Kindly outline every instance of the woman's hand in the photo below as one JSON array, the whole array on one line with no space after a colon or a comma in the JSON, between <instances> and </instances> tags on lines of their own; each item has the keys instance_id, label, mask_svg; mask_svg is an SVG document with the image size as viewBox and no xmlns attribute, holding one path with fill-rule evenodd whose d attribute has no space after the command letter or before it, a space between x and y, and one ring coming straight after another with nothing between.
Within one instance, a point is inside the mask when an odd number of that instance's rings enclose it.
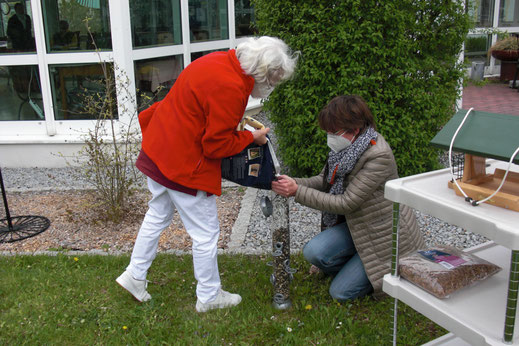
<instances>
[{"instance_id":1,"label":"woman's hand","mask_svg":"<svg viewBox=\"0 0 519 346\"><path fill-rule=\"evenodd\" d=\"M290 197L295 195L298 188L296 181L292 178L286 175L282 175L276 178L276 180L272 182L272 190L276 193L282 196L286 197Z\"/></svg>"},{"instance_id":2,"label":"woman's hand","mask_svg":"<svg viewBox=\"0 0 519 346\"><path fill-rule=\"evenodd\" d=\"M263 145L267 143L267 139L266 135L270 130L270 128L264 128L262 129L257 130L253 132L252 132L254 140L254 143L258 145Z\"/></svg>"}]
</instances>

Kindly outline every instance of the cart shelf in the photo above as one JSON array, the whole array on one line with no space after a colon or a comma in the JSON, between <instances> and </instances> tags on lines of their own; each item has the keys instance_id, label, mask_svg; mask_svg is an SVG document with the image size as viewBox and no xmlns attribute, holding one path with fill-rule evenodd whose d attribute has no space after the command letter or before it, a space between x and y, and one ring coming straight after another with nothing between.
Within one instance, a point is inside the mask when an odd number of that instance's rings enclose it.
<instances>
[{"instance_id":1,"label":"cart shelf","mask_svg":"<svg viewBox=\"0 0 519 346\"><path fill-rule=\"evenodd\" d=\"M503 268L500 272L483 281L454 293L449 298L439 299L404 279L387 274L384 278L383 290L391 296L403 302L444 328L463 339L471 345L503 345L503 332L508 284L508 274L510 267L510 250L494 243L490 242L468 250L472 253ZM519 337L514 337L514 343L519 342ZM519 323L516 318L516 330Z\"/></svg>"},{"instance_id":2,"label":"cart shelf","mask_svg":"<svg viewBox=\"0 0 519 346\"><path fill-rule=\"evenodd\" d=\"M488 261L500 266L502 270L489 278L456 292L446 299L439 299L407 281L391 273L384 277L383 290L395 299L403 302L452 333L428 343L427 345L490 345L519 344L517 310L517 289L519 278L519 212L487 204L473 206L465 201L463 197L457 196L453 190L447 187L451 178L449 169L435 171L398 179L387 182L385 188L385 197L395 203L395 209L397 214L399 202L422 212L486 237L492 241L467 250ZM497 168L506 169L507 163L496 160L488 160L489 165L486 169L491 172ZM396 253L393 262L393 271L398 260ZM519 171L518 165L512 165L512 171ZM395 249L399 237L394 237Z\"/></svg>"}]
</instances>

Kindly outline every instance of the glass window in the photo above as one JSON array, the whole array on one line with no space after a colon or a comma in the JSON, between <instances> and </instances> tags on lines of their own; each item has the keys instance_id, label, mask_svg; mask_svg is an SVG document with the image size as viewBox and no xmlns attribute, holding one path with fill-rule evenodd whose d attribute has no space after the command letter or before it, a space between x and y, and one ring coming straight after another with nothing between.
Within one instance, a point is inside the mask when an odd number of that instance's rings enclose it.
<instances>
[{"instance_id":1,"label":"glass window","mask_svg":"<svg viewBox=\"0 0 519 346\"><path fill-rule=\"evenodd\" d=\"M18 1L2 1L1 5L0 26L0 54L35 52L35 45L31 6L29 0L22 1L16 0Z\"/></svg>"},{"instance_id":2,"label":"glass window","mask_svg":"<svg viewBox=\"0 0 519 346\"><path fill-rule=\"evenodd\" d=\"M491 36L484 34L469 34L465 42L465 49L464 53L466 59L470 62L476 61L488 63L489 59L488 60L487 54L491 41Z\"/></svg>"},{"instance_id":3,"label":"glass window","mask_svg":"<svg viewBox=\"0 0 519 346\"><path fill-rule=\"evenodd\" d=\"M227 0L189 0L189 21L191 42L195 42L227 39L229 38L228 29L228 21Z\"/></svg>"},{"instance_id":4,"label":"glass window","mask_svg":"<svg viewBox=\"0 0 519 346\"><path fill-rule=\"evenodd\" d=\"M178 0L130 0L130 7L132 32L133 48L140 47L178 44L182 43L180 4Z\"/></svg>"},{"instance_id":5,"label":"glass window","mask_svg":"<svg viewBox=\"0 0 519 346\"><path fill-rule=\"evenodd\" d=\"M514 27L519 26L519 0L501 0L500 6L499 19L499 26L508 27Z\"/></svg>"},{"instance_id":6,"label":"glass window","mask_svg":"<svg viewBox=\"0 0 519 346\"><path fill-rule=\"evenodd\" d=\"M46 43L48 52L74 51L85 51L98 49L105 50L111 49L111 33L109 15L108 0L42 0L44 20L45 34ZM88 26L90 29L90 34L87 28L86 18L88 21Z\"/></svg>"},{"instance_id":7,"label":"glass window","mask_svg":"<svg viewBox=\"0 0 519 346\"><path fill-rule=\"evenodd\" d=\"M38 67L33 64L28 66L0 66L0 121L29 120L43 120L44 118L40 81Z\"/></svg>"},{"instance_id":8,"label":"glass window","mask_svg":"<svg viewBox=\"0 0 519 346\"><path fill-rule=\"evenodd\" d=\"M196 52L191 54L191 60L192 62L201 57L210 53L218 51L226 51L229 49L219 49L215 50L212 50L200 52Z\"/></svg>"},{"instance_id":9,"label":"glass window","mask_svg":"<svg viewBox=\"0 0 519 346\"><path fill-rule=\"evenodd\" d=\"M493 18L494 0L470 0L469 13L471 17L472 17L475 23L476 27L492 27Z\"/></svg>"},{"instance_id":10,"label":"glass window","mask_svg":"<svg viewBox=\"0 0 519 346\"><path fill-rule=\"evenodd\" d=\"M237 37L246 36L251 36L257 33L255 26L254 9L249 0L235 0L235 29Z\"/></svg>"},{"instance_id":11,"label":"glass window","mask_svg":"<svg viewBox=\"0 0 519 346\"><path fill-rule=\"evenodd\" d=\"M102 117L106 115L106 110L110 110L117 114L117 107L113 69L111 64L106 64L106 73L102 64L75 64L73 65L54 65L50 67L51 84L55 117L58 120L67 120L96 119L100 116Z\"/></svg>"},{"instance_id":12,"label":"glass window","mask_svg":"<svg viewBox=\"0 0 519 346\"><path fill-rule=\"evenodd\" d=\"M137 100L139 109L148 105L152 102L158 101L163 99L172 87L183 68L182 63L183 65L182 55L158 58L135 61L135 70L137 93Z\"/></svg>"}]
</instances>

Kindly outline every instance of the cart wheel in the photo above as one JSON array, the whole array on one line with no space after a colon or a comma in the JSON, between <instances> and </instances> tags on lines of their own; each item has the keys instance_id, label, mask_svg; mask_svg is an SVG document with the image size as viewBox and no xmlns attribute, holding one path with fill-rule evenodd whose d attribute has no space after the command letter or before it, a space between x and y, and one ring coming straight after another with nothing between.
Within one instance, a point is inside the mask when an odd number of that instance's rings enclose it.
<instances>
[{"instance_id":1,"label":"cart wheel","mask_svg":"<svg viewBox=\"0 0 519 346\"><path fill-rule=\"evenodd\" d=\"M29 215L25 216L15 216L10 218L11 223L7 218L0 220L0 243L10 243L32 237L48 229L50 222L46 217Z\"/></svg>"}]
</instances>

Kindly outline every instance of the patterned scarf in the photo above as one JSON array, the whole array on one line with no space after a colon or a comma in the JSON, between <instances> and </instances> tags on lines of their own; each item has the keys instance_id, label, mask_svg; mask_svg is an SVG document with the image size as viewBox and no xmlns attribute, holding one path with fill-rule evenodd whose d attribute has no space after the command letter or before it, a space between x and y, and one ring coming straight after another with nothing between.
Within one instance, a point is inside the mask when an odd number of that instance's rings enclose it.
<instances>
[{"instance_id":1,"label":"patterned scarf","mask_svg":"<svg viewBox=\"0 0 519 346\"><path fill-rule=\"evenodd\" d=\"M370 145L371 141L376 139L378 135L376 131L371 127L370 127L365 131L349 146L345 149L337 153L331 150L328 159L328 174L326 178L327 182L332 185L329 193L334 195L343 194L345 189L343 185L344 179L353 169L361 155L367 150ZM335 225L338 219L338 215L323 211L323 222L328 227Z\"/></svg>"}]
</instances>

